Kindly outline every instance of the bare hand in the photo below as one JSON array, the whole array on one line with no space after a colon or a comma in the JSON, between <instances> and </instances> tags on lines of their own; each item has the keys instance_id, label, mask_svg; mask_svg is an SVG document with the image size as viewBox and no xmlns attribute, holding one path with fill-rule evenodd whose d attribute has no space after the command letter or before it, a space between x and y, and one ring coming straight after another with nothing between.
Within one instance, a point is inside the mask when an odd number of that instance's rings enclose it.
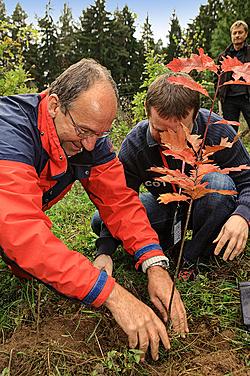
<instances>
[{"instance_id":1,"label":"bare hand","mask_svg":"<svg viewBox=\"0 0 250 376\"><path fill-rule=\"evenodd\" d=\"M94 260L93 265L99 269L101 270L105 270L109 276L112 276L113 267L113 263L112 258L108 255L103 254L101 255L100 255Z\"/></svg>"},{"instance_id":2,"label":"bare hand","mask_svg":"<svg viewBox=\"0 0 250 376\"><path fill-rule=\"evenodd\" d=\"M166 350L170 348L169 338L164 324L149 307L136 298L121 286L116 283L115 286L110 295L104 304L109 309L120 326L128 336L129 344L130 349L138 346L142 352L141 361L144 361L148 347L150 346L152 358L158 360L159 341L161 340Z\"/></svg>"},{"instance_id":3,"label":"bare hand","mask_svg":"<svg viewBox=\"0 0 250 376\"><path fill-rule=\"evenodd\" d=\"M242 217L238 215L232 215L227 221L222 228L219 234L213 243L218 243L214 251L214 254L217 255L221 252L222 248L227 244L227 246L223 256L223 261L232 260L243 252L247 242L249 230L249 226L246 220Z\"/></svg>"},{"instance_id":4,"label":"bare hand","mask_svg":"<svg viewBox=\"0 0 250 376\"><path fill-rule=\"evenodd\" d=\"M152 302L160 312L165 322L168 320L168 309L172 290L173 282L168 272L159 266L152 266L147 270L148 278L148 290L150 298ZM179 333L185 338L185 333L189 332L187 321L186 311L183 303L180 296L179 292L175 289L170 315L174 330Z\"/></svg>"}]
</instances>

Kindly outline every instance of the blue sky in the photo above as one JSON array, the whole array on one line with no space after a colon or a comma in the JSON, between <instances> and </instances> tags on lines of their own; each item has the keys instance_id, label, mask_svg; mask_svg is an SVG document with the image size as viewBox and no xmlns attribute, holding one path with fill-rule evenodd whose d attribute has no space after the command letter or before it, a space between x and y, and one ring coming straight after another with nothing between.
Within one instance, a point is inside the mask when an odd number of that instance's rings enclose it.
<instances>
[{"instance_id":1,"label":"blue sky","mask_svg":"<svg viewBox=\"0 0 250 376\"><path fill-rule=\"evenodd\" d=\"M106 0L106 10L113 12L118 6L120 10L126 3L130 10L136 13L138 17L136 21L137 29L137 36L139 36L141 31L141 27L148 13L153 32L156 40L160 38L166 43L166 35L168 34L171 16L174 10L180 22L182 28L187 26L187 23L194 18L198 14L200 5L207 3L207 0L140 0ZM68 4L72 10L74 19L77 19L83 10L88 6L94 3L94 0L90 1L82 0L70 0L66 1L60 0L51 0L53 19L57 20L63 8L64 1ZM34 21L36 13L39 16L44 15L46 0L19 0L19 2L28 15L30 21ZM11 14L18 0L4 0L7 9L7 13Z\"/></svg>"}]
</instances>

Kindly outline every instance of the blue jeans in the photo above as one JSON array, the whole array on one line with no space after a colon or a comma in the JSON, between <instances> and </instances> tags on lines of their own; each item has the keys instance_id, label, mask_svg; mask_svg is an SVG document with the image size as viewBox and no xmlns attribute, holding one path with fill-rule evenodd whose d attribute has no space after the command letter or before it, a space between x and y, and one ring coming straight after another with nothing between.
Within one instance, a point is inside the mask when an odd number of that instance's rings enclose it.
<instances>
[{"instance_id":1,"label":"blue jeans","mask_svg":"<svg viewBox=\"0 0 250 376\"><path fill-rule=\"evenodd\" d=\"M208 258L212 253L215 247L212 242L217 236L224 224L236 208L236 197L231 195L223 195L216 193L212 193L194 201L189 228L193 231L191 240L186 242L184 253L184 259L189 262L194 263L200 258ZM160 244L166 252L173 246L173 224L176 208L175 204L164 205L159 203L151 193L141 193L139 197L147 212L148 217L152 227L157 233L159 237ZM207 188L219 190L236 190L235 184L229 176L218 173L209 173L203 178L202 182L208 182ZM113 239L113 243L111 243L111 236L107 229L103 224L97 211L94 215L91 223L93 231L100 236L97 242L97 248L102 242L101 238L105 238L109 247L115 249L119 243L117 240ZM181 205L178 214L178 218L182 223L182 230L184 228L187 211L187 204Z\"/></svg>"}]
</instances>

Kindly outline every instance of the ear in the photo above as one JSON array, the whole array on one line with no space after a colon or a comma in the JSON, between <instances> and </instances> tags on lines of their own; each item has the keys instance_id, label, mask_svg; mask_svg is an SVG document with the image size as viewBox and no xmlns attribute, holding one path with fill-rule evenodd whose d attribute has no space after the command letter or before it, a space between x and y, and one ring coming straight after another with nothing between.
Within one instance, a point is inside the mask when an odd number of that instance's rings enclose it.
<instances>
[{"instance_id":1,"label":"ear","mask_svg":"<svg viewBox=\"0 0 250 376\"><path fill-rule=\"evenodd\" d=\"M57 115L60 109L59 99L57 95L56 94L52 94L48 96L48 111L50 116L54 119Z\"/></svg>"}]
</instances>

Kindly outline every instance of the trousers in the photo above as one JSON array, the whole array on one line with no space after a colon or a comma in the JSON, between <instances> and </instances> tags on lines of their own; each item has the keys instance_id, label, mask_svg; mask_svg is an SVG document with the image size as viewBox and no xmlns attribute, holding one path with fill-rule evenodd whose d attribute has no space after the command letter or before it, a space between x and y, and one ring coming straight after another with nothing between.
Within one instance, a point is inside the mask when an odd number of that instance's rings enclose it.
<instances>
[{"instance_id":1,"label":"trousers","mask_svg":"<svg viewBox=\"0 0 250 376\"><path fill-rule=\"evenodd\" d=\"M217 193L210 193L203 197L194 201L189 226L192 231L192 239L186 242L184 250L184 259L190 263L196 263L198 259L206 259L210 257L215 247L213 241L219 233L222 227L236 208L236 195L224 195ZM177 221L181 221L181 225L183 230L187 213L187 205L181 205L176 217L176 205L167 205L159 203L156 198L150 192L145 193L141 193L139 197L146 210L148 218L152 227L158 234L160 244L166 254L173 245L173 232L174 221L177 216ZM99 253L106 253L111 254L119 244L118 240L113 238L103 223L97 210L92 218L91 225L94 232L100 237L97 241L97 247L104 248L102 242L106 240L106 244L109 248L109 252L96 252ZM206 188L221 190L236 190L235 184L229 176L218 173L210 173L205 175L202 181L208 183Z\"/></svg>"}]
</instances>

